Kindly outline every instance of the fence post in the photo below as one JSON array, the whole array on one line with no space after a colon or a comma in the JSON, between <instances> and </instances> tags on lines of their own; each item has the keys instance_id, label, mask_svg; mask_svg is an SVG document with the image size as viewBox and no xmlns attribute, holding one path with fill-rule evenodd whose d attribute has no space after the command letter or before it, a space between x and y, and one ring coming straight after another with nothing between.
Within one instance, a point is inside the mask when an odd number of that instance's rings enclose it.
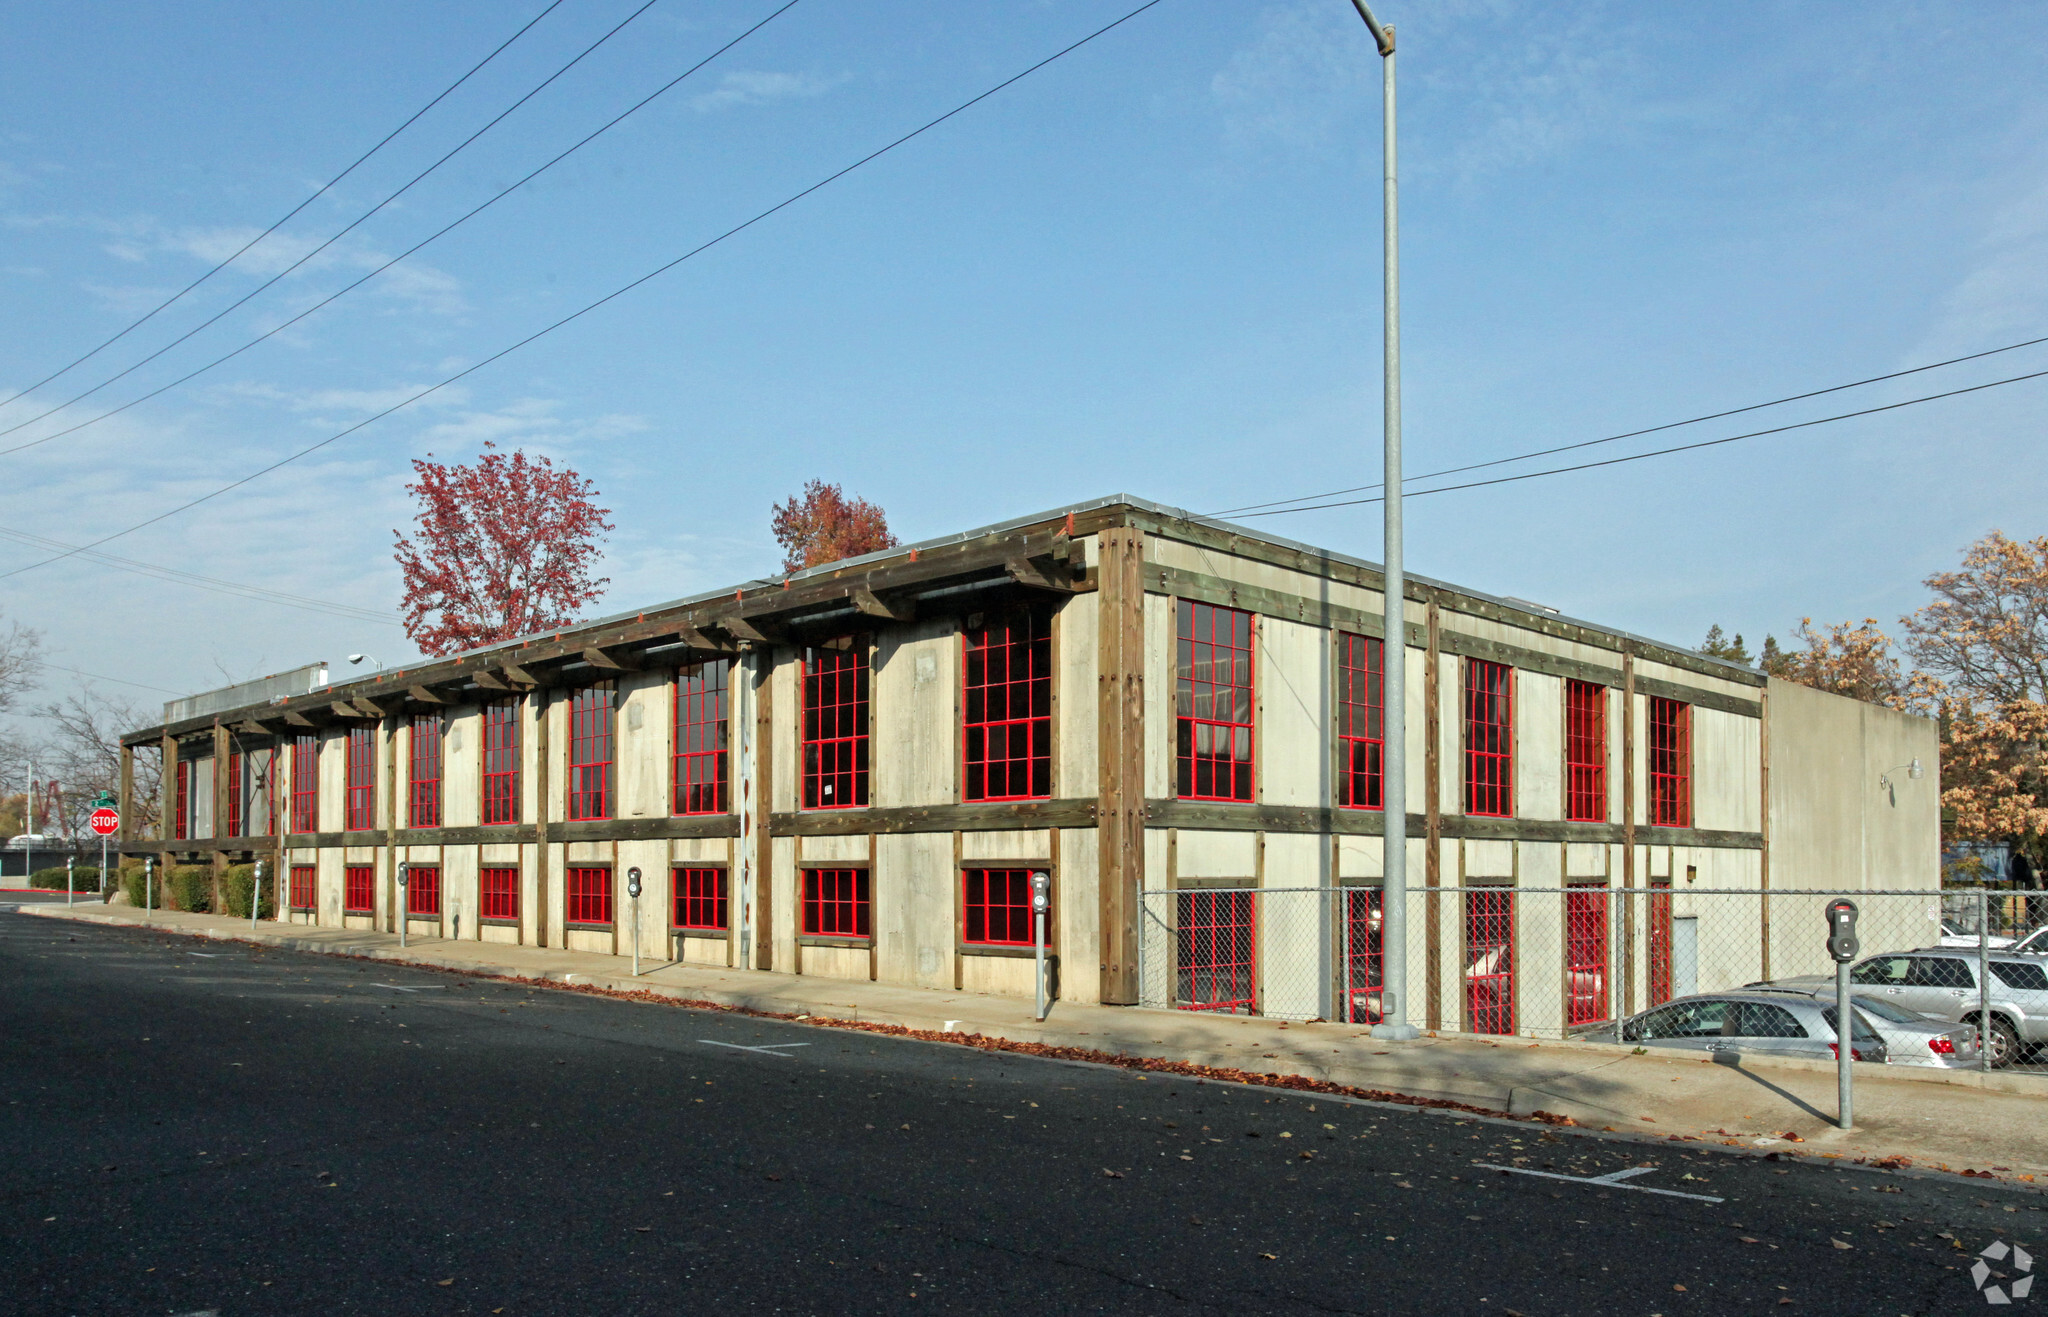
<instances>
[{"instance_id":1,"label":"fence post","mask_svg":"<svg viewBox=\"0 0 2048 1317\"><path fill-rule=\"evenodd\" d=\"M1614 1041L1618 1044L1623 1041L1623 1014L1617 980L1620 961L1620 950L1618 940L1619 908L1619 895L1611 888L1606 892L1605 911L1607 927L1606 948L1606 992L1608 1009L1613 1019Z\"/></svg>"},{"instance_id":2,"label":"fence post","mask_svg":"<svg viewBox=\"0 0 2048 1317\"><path fill-rule=\"evenodd\" d=\"M1989 1003L1988 930L1988 890L1980 888L1978 892L1979 954L1978 958L1980 1057L1980 1069L1988 1071L1992 1066L1993 1023Z\"/></svg>"}]
</instances>

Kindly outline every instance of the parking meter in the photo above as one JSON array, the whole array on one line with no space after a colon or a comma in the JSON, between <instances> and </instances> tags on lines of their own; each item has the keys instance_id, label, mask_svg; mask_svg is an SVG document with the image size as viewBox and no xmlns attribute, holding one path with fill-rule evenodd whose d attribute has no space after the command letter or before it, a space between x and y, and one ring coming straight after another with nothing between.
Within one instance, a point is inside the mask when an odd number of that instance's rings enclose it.
<instances>
[{"instance_id":1,"label":"parking meter","mask_svg":"<svg viewBox=\"0 0 2048 1317\"><path fill-rule=\"evenodd\" d=\"M628 872L628 895L636 900L641 894L642 888L642 870L637 867L631 867Z\"/></svg>"},{"instance_id":2,"label":"parking meter","mask_svg":"<svg viewBox=\"0 0 2048 1317\"><path fill-rule=\"evenodd\" d=\"M637 866L629 868L627 890L633 904L632 912L633 948L633 973L636 978L640 975L640 923L637 903L642 891L642 870Z\"/></svg>"},{"instance_id":3,"label":"parking meter","mask_svg":"<svg viewBox=\"0 0 2048 1317\"><path fill-rule=\"evenodd\" d=\"M1036 965L1036 1019L1044 1020L1048 1011L1048 987L1046 975L1046 935L1049 906L1049 875L1041 870L1031 873L1031 904L1034 915L1034 950Z\"/></svg>"},{"instance_id":4,"label":"parking meter","mask_svg":"<svg viewBox=\"0 0 2048 1317\"><path fill-rule=\"evenodd\" d=\"M1859 944L1856 934L1857 908L1853 902L1845 899L1838 899L1829 903L1825 911L1828 927L1827 949L1836 963L1847 964L1858 956Z\"/></svg>"},{"instance_id":5,"label":"parking meter","mask_svg":"<svg viewBox=\"0 0 2048 1317\"><path fill-rule=\"evenodd\" d=\"M394 921L398 926L401 948L406 947L410 911L408 890L409 874L409 864L399 863L396 867L396 879L399 890L398 910L394 914Z\"/></svg>"},{"instance_id":6,"label":"parking meter","mask_svg":"<svg viewBox=\"0 0 2048 1317\"><path fill-rule=\"evenodd\" d=\"M1838 1072L1838 1126L1845 1130L1853 1128L1852 1064L1854 1057L1854 1010L1849 975L1850 963L1857 957L1859 945L1856 935L1857 908L1852 901L1837 898L1824 907L1828 931L1827 950L1836 963L1836 1049Z\"/></svg>"},{"instance_id":7,"label":"parking meter","mask_svg":"<svg viewBox=\"0 0 2048 1317\"><path fill-rule=\"evenodd\" d=\"M1031 877L1033 894L1032 899L1032 908L1037 915L1044 915L1049 909L1049 876L1042 872L1034 872Z\"/></svg>"}]
</instances>

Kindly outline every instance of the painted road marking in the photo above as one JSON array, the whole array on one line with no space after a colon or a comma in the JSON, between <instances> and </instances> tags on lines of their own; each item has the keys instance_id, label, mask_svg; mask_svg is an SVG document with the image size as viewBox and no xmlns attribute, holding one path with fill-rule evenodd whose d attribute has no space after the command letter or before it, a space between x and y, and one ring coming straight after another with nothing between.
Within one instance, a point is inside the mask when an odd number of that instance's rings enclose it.
<instances>
[{"instance_id":1,"label":"painted road marking","mask_svg":"<svg viewBox=\"0 0 2048 1317\"><path fill-rule=\"evenodd\" d=\"M791 1059L786 1053L774 1049L808 1046L808 1042L798 1042L758 1046L750 1046L727 1043L714 1040L699 1040L703 1044L723 1047Z\"/></svg>"},{"instance_id":2,"label":"painted road marking","mask_svg":"<svg viewBox=\"0 0 2048 1317\"><path fill-rule=\"evenodd\" d=\"M1655 1167L1632 1167L1595 1177L1580 1177L1524 1168L1483 1163L1473 1163L1473 1165L1503 1172L1558 1180L1577 1184L1670 1196L1712 1203L1723 1203L1725 1198L1623 1183L1625 1179L1649 1173Z\"/></svg>"},{"instance_id":3,"label":"painted road marking","mask_svg":"<svg viewBox=\"0 0 2048 1317\"><path fill-rule=\"evenodd\" d=\"M427 990L425 989L378 983L370 985L391 990L410 992L419 992Z\"/></svg>"},{"instance_id":4,"label":"painted road marking","mask_svg":"<svg viewBox=\"0 0 2048 1317\"><path fill-rule=\"evenodd\" d=\"M227 953L203 953L189 950L187 954L197 956L208 958L218 958Z\"/></svg>"}]
</instances>

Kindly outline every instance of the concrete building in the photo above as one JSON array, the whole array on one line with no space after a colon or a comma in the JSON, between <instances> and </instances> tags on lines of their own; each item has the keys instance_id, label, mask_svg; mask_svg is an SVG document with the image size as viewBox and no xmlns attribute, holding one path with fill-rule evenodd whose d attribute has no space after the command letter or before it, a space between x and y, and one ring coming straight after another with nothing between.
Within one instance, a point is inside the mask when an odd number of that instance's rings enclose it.
<instances>
[{"instance_id":1,"label":"concrete building","mask_svg":"<svg viewBox=\"0 0 2048 1317\"><path fill-rule=\"evenodd\" d=\"M1025 996L1033 990L1028 874L1052 877L1051 943L1064 999L1372 1019L1380 871L1379 695L1386 619L1375 565L1121 495L353 680L278 678L169 705L165 723L124 737L124 784L135 752L163 754L168 839L123 838L123 850L191 864L262 860L288 877L285 919L393 930L402 897L412 934L624 952L632 939L628 873L641 871L640 943L687 961ZM1402 614L1408 681L1415 1019L1432 1027L1550 1033L1593 1008L1639 1008L1686 985L1672 942L1695 890L1934 887L1939 870L1937 791L1885 792L1877 779L1894 765L1937 762L1934 725L1513 600L1413 577ZM1751 912L1739 951L1697 950L1689 975L1718 978L1810 968Z\"/></svg>"}]
</instances>

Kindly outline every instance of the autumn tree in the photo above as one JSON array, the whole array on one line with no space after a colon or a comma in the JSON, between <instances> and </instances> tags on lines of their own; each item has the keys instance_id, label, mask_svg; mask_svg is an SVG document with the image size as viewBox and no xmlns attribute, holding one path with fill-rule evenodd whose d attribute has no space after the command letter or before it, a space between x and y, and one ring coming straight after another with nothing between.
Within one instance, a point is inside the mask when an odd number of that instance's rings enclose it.
<instances>
[{"instance_id":1,"label":"autumn tree","mask_svg":"<svg viewBox=\"0 0 2048 1317\"><path fill-rule=\"evenodd\" d=\"M1801 648L1781 649L1773 637L1767 637L1760 668L1770 675L1821 690L1899 709L1924 708L1929 697L1924 684L1911 679L1892 650L1893 643L1875 618L1865 618L1861 626L1847 621L1815 628L1811 618L1803 618L1794 636Z\"/></svg>"},{"instance_id":2,"label":"autumn tree","mask_svg":"<svg viewBox=\"0 0 2048 1317\"><path fill-rule=\"evenodd\" d=\"M568 468L556 469L546 456L529 457L520 449L506 455L487 442L475 465L451 465L415 458L415 481L406 487L418 502L416 539L395 532L395 556L403 571L406 593L402 604L407 632L424 654L434 657L571 624L583 607L601 597L608 578L591 579L609 511L594 505L595 485Z\"/></svg>"},{"instance_id":3,"label":"autumn tree","mask_svg":"<svg viewBox=\"0 0 2048 1317\"><path fill-rule=\"evenodd\" d=\"M1903 620L1908 650L1921 669L1942 680L1953 692L1979 706L2048 701L2048 536L2018 542L1995 530L1966 551L1961 571L1937 573L1924 580L1936 599Z\"/></svg>"},{"instance_id":4,"label":"autumn tree","mask_svg":"<svg viewBox=\"0 0 2048 1317\"><path fill-rule=\"evenodd\" d=\"M774 536L784 551L783 570L791 572L897 546L898 540L889 531L884 511L878 506L859 498L847 499L840 486L813 479L807 483L801 495L774 506L771 525Z\"/></svg>"}]
</instances>

